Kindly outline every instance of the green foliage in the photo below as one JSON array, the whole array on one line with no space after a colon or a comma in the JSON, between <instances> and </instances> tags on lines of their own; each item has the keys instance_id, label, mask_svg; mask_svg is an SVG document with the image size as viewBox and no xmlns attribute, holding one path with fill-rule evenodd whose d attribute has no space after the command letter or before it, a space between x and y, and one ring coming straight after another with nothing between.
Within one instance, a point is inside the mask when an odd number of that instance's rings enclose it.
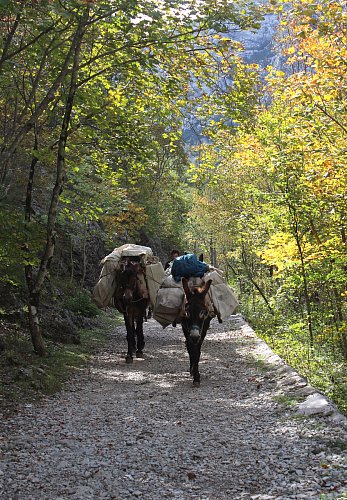
<instances>
[{"instance_id":1,"label":"green foliage","mask_svg":"<svg viewBox=\"0 0 347 500\"><path fill-rule=\"evenodd\" d=\"M342 412L347 413L347 367L341 352L336 346L334 339L331 335L321 342L313 347L310 346L306 331L306 325L292 314L287 314L276 320L268 314L265 308L258 302L257 310L249 313L254 327L259 335L264 339L273 350L310 382L313 386L318 388L334 401Z\"/></svg>"},{"instance_id":2,"label":"green foliage","mask_svg":"<svg viewBox=\"0 0 347 500\"><path fill-rule=\"evenodd\" d=\"M294 397L291 397L287 395L277 395L273 397L273 400L278 403L285 406L290 407L294 406L298 403L298 399Z\"/></svg>"},{"instance_id":3,"label":"green foliage","mask_svg":"<svg viewBox=\"0 0 347 500\"><path fill-rule=\"evenodd\" d=\"M26 244L29 240L32 242L33 248L36 253L42 242L42 226L39 224L32 224L26 228L23 222L21 214L16 203L12 200L9 200L0 202L0 282L9 284L15 287L22 287L24 284L24 277L23 266L29 261L34 265L38 265L38 257L26 251Z\"/></svg>"},{"instance_id":4,"label":"green foliage","mask_svg":"<svg viewBox=\"0 0 347 500\"><path fill-rule=\"evenodd\" d=\"M281 17L278 36L278 48L289 63L283 72L270 67L264 84L265 102L253 98L258 82L250 73L248 92L253 97L250 101L241 93L238 103L243 103L244 114L237 129L229 130L226 119L212 129L209 142L200 148L200 162L191 169L192 179L199 188L191 214L192 237L198 246L214 247L219 265L223 267L239 291L243 312L274 349L303 375L333 398L342 410L346 411L347 310L346 241L346 128L346 67L338 62L346 59L346 13L340 3L316 2L314 21L306 0L295 0L283 10L283 2L273 2L274 9ZM225 110L226 118L235 119L232 107ZM337 34L327 38L326 33Z\"/></svg>"},{"instance_id":5,"label":"green foliage","mask_svg":"<svg viewBox=\"0 0 347 500\"><path fill-rule=\"evenodd\" d=\"M82 316L87 317L95 317L99 315L100 311L94 302L93 304L90 294L84 291L79 291L73 296L67 297L64 301L63 305L70 310L75 313Z\"/></svg>"},{"instance_id":6,"label":"green foliage","mask_svg":"<svg viewBox=\"0 0 347 500\"><path fill-rule=\"evenodd\" d=\"M181 138L182 124L191 111L197 107L200 96L194 89L209 86L217 96L218 83L224 74L239 73L230 68L238 66L241 80L246 83L242 68L234 54L240 45L224 34L233 26L256 27L261 14L253 2L231 3L205 0L196 7L180 0L154 5L152 1L134 2L29 2L25 5L11 0L2 6L12 13L2 19L4 37L0 41L0 111L4 118L0 139L0 193L5 199L11 196L17 209L14 224L19 230L7 239L3 259L7 258L15 247L18 265L27 264L33 272L38 288L42 287L47 269L41 260L48 256L46 231L59 238L61 230L74 236L80 251L84 251L85 239L79 236L92 221L100 221L105 225L107 242L126 238L138 241L142 232L156 236L159 231L164 241L183 241L185 215L189 207L189 195L185 175L187 157ZM72 108L64 151L58 151L64 116L71 102ZM13 274L14 261L11 257L5 280L17 282ZM76 80L72 95L69 90L72 75ZM64 159L61 173L57 177L57 164ZM74 66L73 59L78 46L80 50ZM231 108L237 90L227 104ZM3 217L11 216L11 206ZM24 257L17 251L26 248Z\"/></svg>"},{"instance_id":7,"label":"green foliage","mask_svg":"<svg viewBox=\"0 0 347 500\"><path fill-rule=\"evenodd\" d=\"M317 1L313 12L306 0L296 0L284 9L282 0L271 4L281 18L278 36L279 48L289 64L284 72L270 67L264 80L257 66L244 64L240 44L231 37L234 27L255 29L261 17L260 8L251 1L235 2L203 0L197 9L194 2L112 2L17 2L10 0L0 5L4 13L0 46L0 109L2 117L0 164L0 261L1 281L20 288L24 281L23 267L34 275L32 282L43 288L56 238L70 243L71 268L77 250L85 274L87 242L97 233L90 227L98 225L105 242L140 241L143 232L164 242L217 255L217 263L239 291L244 313L289 362L339 401L342 408L347 353L346 160L346 14L340 3ZM195 121L208 139L191 154L183 144L181 133L186 118ZM66 300L65 305L78 314L94 317L97 312L88 295L82 292ZM68 103L73 104L62 152L58 147ZM73 65L78 45L81 50ZM63 158L62 171L56 168Z\"/></svg>"}]
</instances>

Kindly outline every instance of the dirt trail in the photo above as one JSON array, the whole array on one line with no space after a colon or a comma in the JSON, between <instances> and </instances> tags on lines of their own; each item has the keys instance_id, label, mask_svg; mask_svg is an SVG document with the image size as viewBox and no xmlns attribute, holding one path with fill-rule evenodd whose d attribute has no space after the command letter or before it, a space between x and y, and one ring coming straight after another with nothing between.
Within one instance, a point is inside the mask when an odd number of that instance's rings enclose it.
<instances>
[{"instance_id":1,"label":"dirt trail","mask_svg":"<svg viewBox=\"0 0 347 500\"><path fill-rule=\"evenodd\" d=\"M16 415L0 424L0 498L6 500L55 499L179 499L183 500L254 499L310 499L347 498L346 420L329 405L323 410L331 415L297 416L298 405L291 405L299 398L304 399L314 391L260 342L239 315L220 325L213 321L202 350L201 373L201 388L192 388L182 332L179 327L163 329L153 320L145 324L146 358L127 366L124 361L125 343L124 327L117 327L111 336L108 350L95 357L91 366L73 379L64 392L33 405L24 405Z\"/></svg>"}]
</instances>

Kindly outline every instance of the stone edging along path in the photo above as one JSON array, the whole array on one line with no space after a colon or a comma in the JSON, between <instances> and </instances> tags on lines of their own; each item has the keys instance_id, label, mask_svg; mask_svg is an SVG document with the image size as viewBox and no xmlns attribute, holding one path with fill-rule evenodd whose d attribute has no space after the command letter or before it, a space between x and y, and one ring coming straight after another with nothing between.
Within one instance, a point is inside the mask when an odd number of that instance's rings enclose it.
<instances>
[{"instance_id":1,"label":"stone edging along path","mask_svg":"<svg viewBox=\"0 0 347 500\"><path fill-rule=\"evenodd\" d=\"M17 414L0 422L0 497L7 500L56 499L139 499L151 500L172 499L182 500L263 499L347 499L347 420L332 403L283 362L254 332L239 314L220 324L214 321L203 346L200 370L202 375L201 388L193 389L188 370L189 364L180 327L163 329L153 319L145 325L146 345L145 358L126 366L124 359L126 347L124 326L116 327L107 349L97 355L89 367L70 380L65 391L37 403L20 407Z\"/></svg>"},{"instance_id":2,"label":"stone edging along path","mask_svg":"<svg viewBox=\"0 0 347 500\"><path fill-rule=\"evenodd\" d=\"M288 395L288 400L292 399L294 414L306 416L330 416L335 422L339 422L343 425L347 425L347 417L340 413L338 409L334 403L322 393L307 383L307 381L292 368L286 364L284 360L274 353L270 347L264 341L259 338L251 327L246 322L240 327L243 334L254 338L254 355L259 359L269 364L268 368L272 368L274 372L277 390L281 393ZM295 397L299 401L295 405Z\"/></svg>"}]
</instances>

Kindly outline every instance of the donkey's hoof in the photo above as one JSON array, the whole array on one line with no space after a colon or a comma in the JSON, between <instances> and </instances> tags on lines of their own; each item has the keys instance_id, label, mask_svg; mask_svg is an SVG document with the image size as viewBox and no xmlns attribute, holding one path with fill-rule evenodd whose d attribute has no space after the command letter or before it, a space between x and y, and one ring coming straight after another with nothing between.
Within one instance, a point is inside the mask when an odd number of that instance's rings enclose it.
<instances>
[{"instance_id":1,"label":"donkey's hoof","mask_svg":"<svg viewBox=\"0 0 347 500\"><path fill-rule=\"evenodd\" d=\"M200 387L200 382L198 381L194 381L193 383L193 387L197 388Z\"/></svg>"},{"instance_id":2,"label":"donkey's hoof","mask_svg":"<svg viewBox=\"0 0 347 500\"><path fill-rule=\"evenodd\" d=\"M125 359L126 363L129 364L133 363L133 357L131 356L126 356Z\"/></svg>"},{"instance_id":3,"label":"donkey's hoof","mask_svg":"<svg viewBox=\"0 0 347 500\"><path fill-rule=\"evenodd\" d=\"M143 358L143 351L138 350L137 352L136 350L136 357L139 358Z\"/></svg>"}]
</instances>

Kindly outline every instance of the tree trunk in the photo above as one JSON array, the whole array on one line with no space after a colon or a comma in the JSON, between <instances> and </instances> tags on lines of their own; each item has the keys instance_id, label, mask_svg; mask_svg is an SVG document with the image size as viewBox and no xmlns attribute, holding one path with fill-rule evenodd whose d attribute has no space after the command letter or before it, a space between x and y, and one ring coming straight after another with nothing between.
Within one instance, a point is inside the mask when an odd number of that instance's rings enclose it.
<instances>
[{"instance_id":1,"label":"tree trunk","mask_svg":"<svg viewBox=\"0 0 347 500\"><path fill-rule=\"evenodd\" d=\"M40 297L38 293L35 293L35 279L33 273L33 267L31 263L29 241L25 243L23 248L26 252L28 256L28 260L25 266L25 274L28 291L28 304L29 326L34 351L40 356L44 356L46 353L46 349L40 329L39 320L39 303ZM38 160L36 156L33 156L30 167L29 172L26 194L25 209L25 226L28 230L31 221L32 207L32 192L35 174L35 171ZM36 126L34 127L34 151L37 152L38 148L38 136Z\"/></svg>"},{"instance_id":2,"label":"tree trunk","mask_svg":"<svg viewBox=\"0 0 347 500\"><path fill-rule=\"evenodd\" d=\"M243 248L241 255L244 268L249 279L253 285L259 293L263 299L270 313L274 316L274 311L269 302L266 296L264 291L261 286L257 284L252 275L252 273L248 266L247 261L244 250Z\"/></svg>"},{"instance_id":3,"label":"tree trunk","mask_svg":"<svg viewBox=\"0 0 347 500\"><path fill-rule=\"evenodd\" d=\"M29 326L31 338L35 353L41 356L46 356L46 349L44 341L42 336L39 319L39 308L40 294L33 291L33 282L31 274L31 268L26 269L26 274L27 282L29 290L28 305L29 322Z\"/></svg>"},{"instance_id":4,"label":"tree trunk","mask_svg":"<svg viewBox=\"0 0 347 500\"><path fill-rule=\"evenodd\" d=\"M87 264L86 246L87 240L87 220L85 216L84 225L83 244L83 269L81 283L80 285L81 289L83 288L86 276Z\"/></svg>"},{"instance_id":5,"label":"tree trunk","mask_svg":"<svg viewBox=\"0 0 347 500\"><path fill-rule=\"evenodd\" d=\"M77 79L79 64L79 56L83 37L85 30L85 23L86 19L84 17L80 22L74 41L75 47L69 88L61 130L58 146L56 169L56 179L52 194L48 215L46 244L38 271L34 277L32 266L29 263L26 267L26 276L29 293L29 320L31 336L35 351L42 357L45 353L45 348L40 330L38 309L41 291L49 270L50 264L54 254L56 235L55 228L58 205L63 187L65 174L65 154L68 131L77 85ZM30 222L32 187L36 161L35 157L32 162L32 166L28 184L26 206L26 221Z\"/></svg>"},{"instance_id":6,"label":"tree trunk","mask_svg":"<svg viewBox=\"0 0 347 500\"><path fill-rule=\"evenodd\" d=\"M210 261L212 265L212 266L217 267L216 250L214 242L212 236L210 239Z\"/></svg>"},{"instance_id":7,"label":"tree trunk","mask_svg":"<svg viewBox=\"0 0 347 500\"><path fill-rule=\"evenodd\" d=\"M310 347L312 348L314 343L313 327L312 314L311 302L308 289L308 284L303 252L302 246L300 240L297 215L296 211L294 207L290 206L289 208L293 218L292 222L293 224L293 230L300 258L300 263L301 269L304 288L304 298L306 307L307 317L307 323L309 334Z\"/></svg>"},{"instance_id":8,"label":"tree trunk","mask_svg":"<svg viewBox=\"0 0 347 500\"><path fill-rule=\"evenodd\" d=\"M71 234L70 237L70 263L71 267L70 276L70 282L73 283L74 277L74 265L73 248L73 242Z\"/></svg>"}]
</instances>

